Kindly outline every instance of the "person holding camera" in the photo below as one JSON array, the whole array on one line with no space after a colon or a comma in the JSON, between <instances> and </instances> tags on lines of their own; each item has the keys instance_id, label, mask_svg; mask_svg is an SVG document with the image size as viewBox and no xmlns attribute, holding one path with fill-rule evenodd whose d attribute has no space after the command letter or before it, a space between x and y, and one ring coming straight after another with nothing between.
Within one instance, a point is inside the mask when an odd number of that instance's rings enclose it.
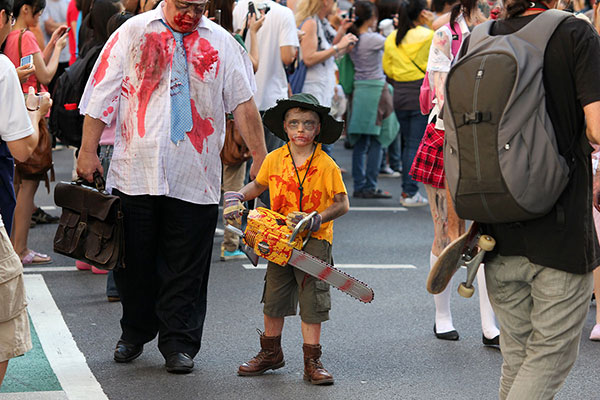
<instances>
[{"instance_id":1,"label":"person holding camera","mask_svg":"<svg viewBox=\"0 0 600 400\"><path fill-rule=\"evenodd\" d=\"M335 0L300 0L296 6L296 24L305 34L300 44L300 54L307 69L305 81L301 92L311 94L317 98L320 104L326 107L331 107L335 91L336 80L335 73L335 58L349 51L358 40L355 35L346 31L353 25L353 18L347 18L343 20L337 31L332 27L327 18L333 11L335 7ZM330 155L332 145L323 145L323 150Z\"/></svg>"},{"instance_id":2,"label":"person holding camera","mask_svg":"<svg viewBox=\"0 0 600 400\"><path fill-rule=\"evenodd\" d=\"M256 35L256 43L249 34L244 38L246 46L251 52L257 47L260 55L260 60L255 75L257 89L255 100L261 115L268 109L276 105L277 99L288 98L288 86L285 68L294 61L299 44L297 31L295 25L293 12L288 8L270 0L258 2L246 0L239 0L233 11L233 27L235 32L244 33L247 22L251 20L250 16L260 13L264 13L265 17L264 23ZM269 132L265 126L265 140L269 152L281 146L283 142Z\"/></svg>"}]
</instances>

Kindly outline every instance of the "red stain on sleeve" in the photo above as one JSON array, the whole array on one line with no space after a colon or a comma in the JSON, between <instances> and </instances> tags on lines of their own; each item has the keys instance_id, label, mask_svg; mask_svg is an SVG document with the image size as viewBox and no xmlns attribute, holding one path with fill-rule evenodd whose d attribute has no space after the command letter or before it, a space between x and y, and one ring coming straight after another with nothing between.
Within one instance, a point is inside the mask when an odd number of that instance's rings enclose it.
<instances>
[{"instance_id":1,"label":"red stain on sleeve","mask_svg":"<svg viewBox=\"0 0 600 400\"><path fill-rule=\"evenodd\" d=\"M204 81L208 72L209 74L214 68L215 72L215 75L218 75L220 65L219 52L213 48L209 41L203 38L199 38L198 31L196 31L184 38L184 42L188 59L191 63L200 79Z\"/></svg>"},{"instance_id":2,"label":"red stain on sleeve","mask_svg":"<svg viewBox=\"0 0 600 400\"><path fill-rule=\"evenodd\" d=\"M135 65L138 80L141 82L137 92L138 102L137 129L140 137L144 137L145 133L145 118L148 105L151 96L158 86L167 67L171 63L174 49L174 39L172 35L168 30L160 33L153 32L145 34L145 39L141 47L141 52L140 63Z\"/></svg>"},{"instance_id":3,"label":"red stain on sleeve","mask_svg":"<svg viewBox=\"0 0 600 400\"><path fill-rule=\"evenodd\" d=\"M118 39L119 33L117 32L110 42L106 46L100 57L100 62L96 71L94 75L92 85L95 86L103 80L106 74L106 71L109 65L108 60L112 49L116 43Z\"/></svg>"},{"instance_id":4,"label":"red stain on sleeve","mask_svg":"<svg viewBox=\"0 0 600 400\"><path fill-rule=\"evenodd\" d=\"M198 153L201 154L204 148L204 143L208 140L208 136L212 135L214 133L213 120L212 118L208 118L204 119L200 116L196 108L195 102L192 98L191 102L192 110L193 127L191 131L187 133L188 137L189 137L192 144Z\"/></svg>"},{"instance_id":5,"label":"red stain on sleeve","mask_svg":"<svg viewBox=\"0 0 600 400\"><path fill-rule=\"evenodd\" d=\"M104 116L106 117L112 113L114 112L114 108L111 106L109 106L103 113Z\"/></svg>"}]
</instances>

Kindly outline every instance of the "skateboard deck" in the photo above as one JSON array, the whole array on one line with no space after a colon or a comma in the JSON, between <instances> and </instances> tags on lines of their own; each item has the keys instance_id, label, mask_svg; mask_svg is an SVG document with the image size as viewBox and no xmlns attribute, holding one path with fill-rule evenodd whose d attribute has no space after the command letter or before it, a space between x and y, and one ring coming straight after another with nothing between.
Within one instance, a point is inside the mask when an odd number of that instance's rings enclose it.
<instances>
[{"instance_id":1,"label":"skateboard deck","mask_svg":"<svg viewBox=\"0 0 600 400\"><path fill-rule=\"evenodd\" d=\"M481 235L477 222L473 222L468 231L450 243L442 252L429 273L427 281L427 290L433 294L439 294L446 288L453 276L460 267L467 266L467 281L462 283L459 287L459 293L465 297L469 297L473 294L473 290L472 284L479 266L482 261L486 251L492 250L495 244L494 239L487 235Z\"/></svg>"}]
</instances>

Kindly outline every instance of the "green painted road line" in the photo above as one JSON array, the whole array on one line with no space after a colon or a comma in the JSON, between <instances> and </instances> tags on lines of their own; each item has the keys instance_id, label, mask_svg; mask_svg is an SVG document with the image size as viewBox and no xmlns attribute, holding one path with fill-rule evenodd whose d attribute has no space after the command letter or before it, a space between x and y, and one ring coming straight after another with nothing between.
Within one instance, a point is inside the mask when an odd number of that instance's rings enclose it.
<instances>
[{"instance_id":1,"label":"green painted road line","mask_svg":"<svg viewBox=\"0 0 600 400\"><path fill-rule=\"evenodd\" d=\"M30 317L30 324L33 348L23 356L9 360L8 368L0 393L31 392L39 392L62 391L62 388L44 352L34 326Z\"/></svg>"}]
</instances>

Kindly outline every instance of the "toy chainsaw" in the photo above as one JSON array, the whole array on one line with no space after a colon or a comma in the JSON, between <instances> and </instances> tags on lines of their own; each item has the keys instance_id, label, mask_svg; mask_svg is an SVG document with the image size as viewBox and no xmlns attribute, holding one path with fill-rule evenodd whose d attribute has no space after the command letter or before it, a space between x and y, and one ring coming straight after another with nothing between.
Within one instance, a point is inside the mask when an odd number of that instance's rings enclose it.
<instances>
[{"instance_id":1,"label":"toy chainsaw","mask_svg":"<svg viewBox=\"0 0 600 400\"><path fill-rule=\"evenodd\" d=\"M241 248L255 267L257 265L259 256L281 266L289 264L316 278L328 283L345 293L365 303L372 302L374 295L373 290L362 282L302 250L310 238L310 234L301 235L300 233L304 227L317 212L311 213L297 224L293 231L286 225L286 220L284 216L265 208L260 207L248 212L246 225L244 232L230 225L225 226L227 230L241 237L246 245Z\"/></svg>"}]
</instances>

